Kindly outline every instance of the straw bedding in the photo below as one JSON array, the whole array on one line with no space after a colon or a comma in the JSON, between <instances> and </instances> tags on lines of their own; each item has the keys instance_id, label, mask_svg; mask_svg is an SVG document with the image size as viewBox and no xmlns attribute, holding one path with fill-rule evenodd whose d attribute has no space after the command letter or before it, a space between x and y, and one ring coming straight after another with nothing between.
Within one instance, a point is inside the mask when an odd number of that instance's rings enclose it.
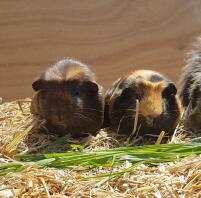
<instances>
[{"instance_id":1,"label":"straw bedding","mask_svg":"<svg viewBox=\"0 0 201 198\"><path fill-rule=\"evenodd\" d=\"M30 164L20 172L16 173L11 173L1 176L0 183L0 197L109 197L197 197L201 196L201 156L189 156L181 161L162 164L155 166L150 166L143 164L136 166L136 168L129 172L117 177L112 177L112 172L124 170L131 167L130 163L125 161L123 165L106 168L102 167L90 169L70 170L65 170L49 168L40 168L35 165ZM25 99L1 104L0 105L0 162L7 162L14 161L15 154L24 153L63 152L63 151L84 149L88 150L103 149L108 149L114 147L125 146L125 139L113 136L114 135L108 135L106 130L102 130L96 137L88 137L83 140L71 139L68 135L61 139L47 132L43 125L43 121L33 117L29 111L30 99ZM193 133L184 131L183 127L179 125L172 141L173 143L184 141L193 137ZM152 137L146 140L139 136L132 141L132 144L144 144L156 142L157 137ZM111 175L107 177L91 177L102 174ZM57 142L51 147L52 142ZM170 141L170 138L164 141Z\"/></svg>"}]
</instances>

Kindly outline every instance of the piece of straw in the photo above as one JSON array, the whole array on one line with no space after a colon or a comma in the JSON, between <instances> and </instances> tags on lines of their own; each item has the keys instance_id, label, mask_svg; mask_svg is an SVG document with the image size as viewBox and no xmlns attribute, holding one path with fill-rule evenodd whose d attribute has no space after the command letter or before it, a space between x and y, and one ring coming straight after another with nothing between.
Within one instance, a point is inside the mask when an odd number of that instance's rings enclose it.
<instances>
[{"instance_id":1,"label":"piece of straw","mask_svg":"<svg viewBox=\"0 0 201 198\"><path fill-rule=\"evenodd\" d=\"M160 144L165 134L165 132L163 130L158 137L155 143L156 144Z\"/></svg>"},{"instance_id":2,"label":"piece of straw","mask_svg":"<svg viewBox=\"0 0 201 198\"><path fill-rule=\"evenodd\" d=\"M177 125L172 136L170 143L176 143L175 139L178 129L179 129L182 122L182 121L184 114L184 110L181 115L181 119Z\"/></svg>"},{"instance_id":3,"label":"piece of straw","mask_svg":"<svg viewBox=\"0 0 201 198\"><path fill-rule=\"evenodd\" d=\"M139 101L137 98L136 103L136 108L134 121L134 125L133 130L129 137L128 137L126 142L129 143L132 138L135 134L137 129L138 120L139 112Z\"/></svg>"}]
</instances>

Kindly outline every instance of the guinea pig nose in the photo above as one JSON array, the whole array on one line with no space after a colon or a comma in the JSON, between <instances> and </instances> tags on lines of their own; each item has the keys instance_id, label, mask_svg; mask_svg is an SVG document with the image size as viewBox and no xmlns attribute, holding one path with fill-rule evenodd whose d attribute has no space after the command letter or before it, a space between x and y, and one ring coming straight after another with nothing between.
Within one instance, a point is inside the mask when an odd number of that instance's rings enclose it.
<instances>
[{"instance_id":1,"label":"guinea pig nose","mask_svg":"<svg viewBox=\"0 0 201 198\"><path fill-rule=\"evenodd\" d=\"M67 114L71 111L71 108L69 107L63 107L63 110L62 108L60 112L61 116L63 116Z\"/></svg>"},{"instance_id":2,"label":"guinea pig nose","mask_svg":"<svg viewBox=\"0 0 201 198\"><path fill-rule=\"evenodd\" d=\"M153 127L153 118L149 116L146 118L146 121L147 125L151 127L152 125Z\"/></svg>"}]
</instances>

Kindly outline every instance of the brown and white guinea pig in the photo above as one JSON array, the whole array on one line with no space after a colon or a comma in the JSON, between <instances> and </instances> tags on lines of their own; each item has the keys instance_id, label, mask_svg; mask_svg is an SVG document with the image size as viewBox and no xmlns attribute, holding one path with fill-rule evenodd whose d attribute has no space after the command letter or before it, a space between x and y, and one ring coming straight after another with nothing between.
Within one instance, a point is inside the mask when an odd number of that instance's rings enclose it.
<instances>
[{"instance_id":1,"label":"brown and white guinea pig","mask_svg":"<svg viewBox=\"0 0 201 198\"><path fill-rule=\"evenodd\" d=\"M171 135L179 121L180 120L181 110L180 102L177 96L176 97L177 90L174 84L169 80L161 74L154 71L148 70L137 70L125 76L118 79L109 90L107 90L105 98L105 115L104 126L109 127L113 130L118 132L121 134L129 135L133 131L134 125L134 121L136 109L136 100L140 101L139 102L139 106L138 127L140 126L139 136L147 133L158 134L162 131L164 131Z\"/></svg>"},{"instance_id":2,"label":"brown and white guinea pig","mask_svg":"<svg viewBox=\"0 0 201 198\"><path fill-rule=\"evenodd\" d=\"M62 135L69 133L74 137L84 136L89 133L93 135L99 130L102 125L103 119L104 101L102 93L102 87L98 85L92 72L89 67L82 63L78 61L71 59L65 59L59 61L40 76L32 85L33 88L36 92L33 98L31 106L31 112L38 115L46 120L46 126L51 132Z\"/></svg>"},{"instance_id":3,"label":"brown and white guinea pig","mask_svg":"<svg viewBox=\"0 0 201 198\"><path fill-rule=\"evenodd\" d=\"M184 114L183 118L184 126L188 129L201 129L201 37L199 37L196 42L194 46L194 49L188 54L188 58L187 59L186 64L183 68L183 72L182 76L180 80L181 90L180 95L181 99L184 109Z\"/></svg>"}]
</instances>

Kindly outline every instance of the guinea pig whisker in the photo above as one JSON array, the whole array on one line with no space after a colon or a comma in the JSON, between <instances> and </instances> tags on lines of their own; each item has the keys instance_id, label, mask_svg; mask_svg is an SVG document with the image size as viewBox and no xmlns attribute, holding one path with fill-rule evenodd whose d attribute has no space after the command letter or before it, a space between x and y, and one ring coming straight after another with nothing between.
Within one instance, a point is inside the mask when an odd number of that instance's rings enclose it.
<instances>
[{"instance_id":1,"label":"guinea pig whisker","mask_svg":"<svg viewBox=\"0 0 201 198\"><path fill-rule=\"evenodd\" d=\"M117 130L117 135L119 133L120 127L122 122L125 117L126 116L122 116L122 117L119 122Z\"/></svg>"},{"instance_id":2,"label":"guinea pig whisker","mask_svg":"<svg viewBox=\"0 0 201 198\"><path fill-rule=\"evenodd\" d=\"M56 122L57 125L63 127L65 127L65 124L61 122Z\"/></svg>"},{"instance_id":3,"label":"guinea pig whisker","mask_svg":"<svg viewBox=\"0 0 201 198\"><path fill-rule=\"evenodd\" d=\"M135 109L126 108L124 109L123 110L133 111L137 111Z\"/></svg>"},{"instance_id":4,"label":"guinea pig whisker","mask_svg":"<svg viewBox=\"0 0 201 198\"><path fill-rule=\"evenodd\" d=\"M136 112L136 110L132 109L122 109L123 111L127 111Z\"/></svg>"},{"instance_id":5,"label":"guinea pig whisker","mask_svg":"<svg viewBox=\"0 0 201 198\"><path fill-rule=\"evenodd\" d=\"M136 111L134 110L130 112L132 113L132 114L127 116L124 117L133 117L133 112L134 113L136 113ZM112 116L115 116L115 114L119 114L119 112L115 112L117 111L113 112L112 111ZM144 115L141 113L137 113L142 116ZM122 111L124 111L123 109Z\"/></svg>"},{"instance_id":6,"label":"guinea pig whisker","mask_svg":"<svg viewBox=\"0 0 201 198\"><path fill-rule=\"evenodd\" d=\"M104 111L96 110L98 109L88 108L81 108L84 110L90 110L99 112L103 112Z\"/></svg>"},{"instance_id":7,"label":"guinea pig whisker","mask_svg":"<svg viewBox=\"0 0 201 198\"><path fill-rule=\"evenodd\" d=\"M83 119L83 120L92 122L97 123L95 121L88 117L82 114L78 113L75 113L73 114L78 116L78 118Z\"/></svg>"},{"instance_id":8,"label":"guinea pig whisker","mask_svg":"<svg viewBox=\"0 0 201 198\"><path fill-rule=\"evenodd\" d=\"M131 110L125 109L121 109L119 110L111 112L113 113L126 112L126 111L130 112L134 113L132 112L136 112L136 110Z\"/></svg>"},{"instance_id":9,"label":"guinea pig whisker","mask_svg":"<svg viewBox=\"0 0 201 198\"><path fill-rule=\"evenodd\" d=\"M180 112L180 110L171 110L171 112Z\"/></svg>"},{"instance_id":10,"label":"guinea pig whisker","mask_svg":"<svg viewBox=\"0 0 201 198\"><path fill-rule=\"evenodd\" d=\"M121 117L120 119L122 119L122 121L126 118L134 118L132 117L134 116L130 115L125 116L125 115ZM115 118L119 118L120 117L114 116L113 115L114 120ZM121 118L123 117L123 119Z\"/></svg>"}]
</instances>

